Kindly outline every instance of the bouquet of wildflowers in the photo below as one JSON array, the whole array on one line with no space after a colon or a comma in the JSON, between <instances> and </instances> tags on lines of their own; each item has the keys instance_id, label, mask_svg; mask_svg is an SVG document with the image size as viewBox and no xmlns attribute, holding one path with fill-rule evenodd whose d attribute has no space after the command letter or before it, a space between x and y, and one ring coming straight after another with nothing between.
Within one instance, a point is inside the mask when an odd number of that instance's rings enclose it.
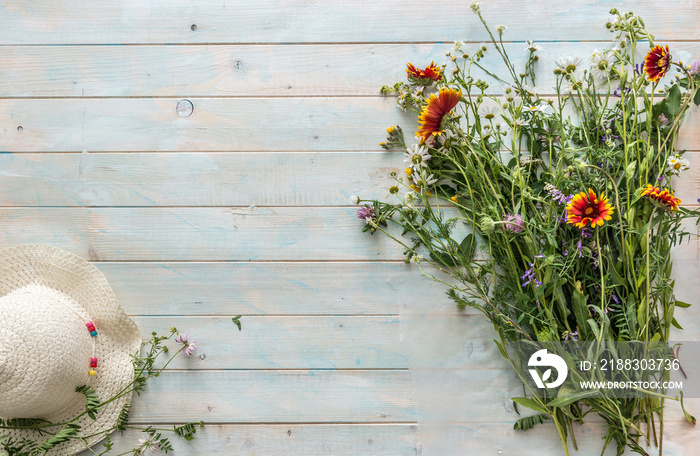
<instances>
[{"instance_id":1,"label":"bouquet of wildflowers","mask_svg":"<svg viewBox=\"0 0 700 456\"><path fill-rule=\"evenodd\" d=\"M616 36L613 49L592 52L589 63L578 57L562 58L555 69L554 97L540 97L534 87L540 46L528 41L526 67L516 70L502 41L505 26L489 29L476 2L470 6L490 35L491 43L472 50L457 42L446 65L407 66L407 81L381 88L384 95L396 94L400 108L414 111L419 119L415 143L407 144L400 126L389 127L384 149L404 151L406 170L393 174L392 201L360 200L359 218L365 221L364 231L385 233L405 248L407 260L419 263L424 273L446 284L449 297L462 309L470 305L493 323L500 351L526 383L516 357L507 348L513 341L668 342L672 325L681 329L674 317L675 308L689 305L674 299L670 250L690 234L684 230L682 220L699 214L683 207L673 191L673 179L690 166L676 146L681 124L691 104L700 104L700 61L689 66L673 59L673 50L654 42L640 17L613 9L607 28ZM538 412L515 423L516 429L527 429L546 420L554 421L567 455L569 442L576 448L573 425L590 413L599 415L608 426L603 450L613 443L620 455L628 448L642 455L652 442L662 448L664 399L680 399L659 393L628 398L573 394L562 387L556 397L521 397L513 400ZM505 64L506 74L495 74L481 63L486 52L496 52ZM493 96L487 92L490 83L505 85L503 95ZM689 423L696 420L684 410ZM389 225L400 227L401 236Z\"/></svg>"}]
</instances>

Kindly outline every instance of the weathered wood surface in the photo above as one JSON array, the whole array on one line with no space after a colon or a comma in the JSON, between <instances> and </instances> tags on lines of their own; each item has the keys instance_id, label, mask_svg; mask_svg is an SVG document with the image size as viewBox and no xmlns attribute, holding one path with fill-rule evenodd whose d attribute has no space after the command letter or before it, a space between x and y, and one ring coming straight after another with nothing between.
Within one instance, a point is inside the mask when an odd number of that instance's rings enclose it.
<instances>
[{"instance_id":1,"label":"weathered wood surface","mask_svg":"<svg viewBox=\"0 0 700 456\"><path fill-rule=\"evenodd\" d=\"M388 125L402 124L410 140L416 121L378 93L379 87L405 78L405 63L445 62L444 52L461 39L470 53L487 38L465 0L424 3L413 0L313 1L273 0L245 3L222 0L113 2L0 0L0 152L0 242L1 247L25 243L51 243L92 260L105 274L127 312L134 317L144 335L176 326L199 341L198 356L178 359L135 400L131 415L136 423L164 425L202 419L210 423L192 444L173 440L179 455L419 455L425 441L445 455L459 443L461 455L560 455L561 446L550 424L525 434L511 430L516 416L509 398L520 393L508 381L509 371L493 346L490 325L472 310L458 313L439 285L421 277L417 266L402 263L402 249L379 235L362 234L349 197L386 198L390 171L404 168L402 153L385 153L378 147ZM490 25L506 24L507 50L521 63L525 39L543 44L538 76L539 93L550 96L555 62L567 54L587 58L591 51L612 46L604 25L611 7L640 13L658 41L671 46L675 57L689 63L700 55L697 21L700 5L692 1L585 0L578 2L501 0L480 5ZM700 243L694 241L675 250L678 299L693 302L700 292ZM666 456L693 455L695 434L683 423L679 409L670 403L664 431ZM680 145L693 165L700 163L700 110L689 113ZM576 432L582 456L599 454L602 426L594 420ZM433 400L445 409L441 433L420 432L421 405ZM423 377L411 344L446 356L440 370ZM677 194L687 205L697 205L699 173L695 165L679 182ZM699 340L700 305L676 313L688 340ZM121 452L130 448L141 435L131 431L115 439ZM487 55L483 65L499 72L496 55ZM193 113L176 109L182 99L192 102ZM241 333L229 318L243 314ZM494 82L487 93L499 95L504 87ZM410 333L417 323L434 332ZM700 410L700 400L689 400L690 411Z\"/></svg>"},{"instance_id":2,"label":"weathered wood surface","mask_svg":"<svg viewBox=\"0 0 700 456\"><path fill-rule=\"evenodd\" d=\"M447 50L461 57L453 48L453 42L417 44L397 43L385 44L285 45L118 46L56 46L48 47L6 46L0 54L0 97L183 97L330 96L377 96L381 86L404 80L407 61L425 66L432 62L445 63ZM536 65L538 90L545 95L554 94L555 78L553 71L562 57L573 55L588 57L592 51L613 48L613 42L543 42ZM664 41L671 49L675 58L690 63L697 52L697 43L682 41ZM529 55L523 43L506 43L506 49L516 68L523 68ZM480 64L499 75L508 71L491 45L490 50ZM488 94L500 94L504 87L501 82L489 80ZM473 54L483 43L476 42L463 45L463 53ZM641 42L636 53L637 60L642 61L648 45ZM487 78L484 73L473 67L473 75ZM447 72L454 68L454 64L448 64Z\"/></svg>"},{"instance_id":3,"label":"weathered wood surface","mask_svg":"<svg viewBox=\"0 0 700 456\"><path fill-rule=\"evenodd\" d=\"M180 440L172 440L175 454L204 454L214 456L286 456L303 454L309 456L338 455L407 456L417 456L421 451L416 424L276 424L236 425L209 424L197 432L197 439L191 443ZM136 431L126 431L121 438L115 439L114 453L119 454L135 447L142 434ZM85 452L80 456L87 456L93 453ZM165 429L169 426L157 426Z\"/></svg>"},{"instance_id":4,"label":"weathered wood surface","mask_svg":"<svg viewBox=\"0 0 700 456\"><path fill-rule=\"evenodd\" d=\"M385 139L385 127L398 124L404 125L408 140L418 124L414 116L399 111L393 97L319 97L303 98L287 97L283 98L191 98L195 110L190 117L179 117L175 109L180 99L174 98L17 99L0 99L0 151L33 152L193 151L364 151L381 150L377 144ZM695 108L686 117L683 134L676 145L680 149L697 149L700 142L700 115Z\"/></svg>"},{"instance_id":5,"label":"weathered wood surface","mask_svg":"<svg viewBox=\"0 0 700 456\"><path fill-rule=\"evenodd\" d=\"M161 44L230 43L304 43L457 41L468 39L482 41L488 38L477 19L469 9L469 2L454 0L427 3L420 0L394 0L379 2L364 0L349 2L326 0L307 2L284 0L269 0L247 3L217 0L190 2L186 0L160 0L146 3L130 0L112 4L88 3L78 0L56 2L49 0L26 2L19 0L3 0L0 18L0 42L10 44L130 44L153 43ZM657 38L686 40L696 32L696 18L700 12L700 5L689 0L670 0L662 3L649 0L597 1L563 2L544 0L534 3L517 0L503 0L496 2L482 2L481 9L491 24L508 24L509 39L521 41L532 39L540 40L591 39L609 41L610 35L604 28L610 8L614 7L623 12L633 10L644 15L645 21Z\"/></svg>"}]
</instances>

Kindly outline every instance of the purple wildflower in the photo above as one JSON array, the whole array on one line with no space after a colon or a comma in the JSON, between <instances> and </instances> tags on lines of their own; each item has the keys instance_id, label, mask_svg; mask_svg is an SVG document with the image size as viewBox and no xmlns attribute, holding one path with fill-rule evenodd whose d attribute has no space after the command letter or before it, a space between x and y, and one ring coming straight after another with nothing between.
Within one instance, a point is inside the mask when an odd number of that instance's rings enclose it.
<instances>
[{"instance_id":1,"label":"purple wildflower","mask_svg":"<svg viewBox=\"0 0 700 456\"><path fill-rule=\"evenodd\" d=\"M583 237L581 237L578 242L577 245L578 252L579 258L583 258Z\"/></svg>"},{"instance_id":2,"label":"purple wildflower","mask_svg":"<svg viewBox=\"0 0 700 456\"><path fill-rule=\"evenodd\" d=\"M658 116L658 121L661 126L663 126L667 125L669 121L667 117L662 113Z\"/></svg>"},{"instance_id":3,"label":"purple wildflower","mask_svg":"<svg viewBox=\"0 0 700 456\"><path fill-rule=\"evenodd\" d=\"M622 96L621 94L623 91L625 95L629 94L631 91L631 89L629 88L625 88L624 91L620 85L618 85L616 89L613 92L613 96L620 98Z\"/></svg>"},{"instance_id":4,"label":"purple wildflower","mask_svg":"<svg viewBox=\"0 0 700 456\"><path fill-rule=\"evenodd\" d=\"M560 204L568 204L574 195L567 195L551 184L548 184L543 188L552 195L552 200Z\"/></svg>"},{"instance_id":5,"label":"purple wildflower","mask_svg":"<svg viewBox=\"0 0 700 456\"><path fill-rule=\"evenodd\" d=\"M700 75L700 60L696 60L691 66L690 75L693 77Z\"/></svg>"},{"instance_id":6,"label":"purple wildflower","mask_svg":"<svg viewBox=\"0 0 700 456\"><path fill-rule=\"evenodd\" d=\"M620 303L620 301L616 294L614 290L611 292L611 296L614 302L619 305Z\"/></svg>"},{"instance_id":7,"label":"purple wildflower","mask_svg":"<svg viewBox=\"0 0 700 456\"><path fill-rule=\"evenodd\" d=\"M635 63L635 68L634 70L636 74L640 76L644 75L644 63L638 64L640 63L636 64Z\"/></svg>"},{"instance_id":8,"label":"purple wildflower","mask_svg":"<svg viewBox=\"0 0 700 456\"><path fill-rule=\"evenodd\" d=\"M513 215L508 213L503 220L504 224L503 225L503 229L507 230L513 233L522 233L524 229L524 222L520 214Z\"/></svg>"},{"instance_id":9,"label":"purple wildflower","mask_svg":"<svg viewBox=\"0 0 700 456\"><path fill-rule=\"evenodd\" d=\"M658 180L660 183L663 179L664 181L665 176L663 173L658 179Z\"/></svg>"},{"instance_id":10,"label":"purple wildflower","mask_svg":"<svg viewBox=\"0 0 700 456\"><path fill-rule=\"evenodd\" d=\"M524 282L521 287L525 287L534 281L535 285L538 287L542 285L542 281L541 283L536 277L536 274L534 270L534 265L533 263L529 263L530 269L526 271L524 275L520 277Z\"/></svg>"},{"instance_id":11,"label":"purple wildflower","mask_svg":"<svg viewBox=\"0 0 700 456\"><path fill-rule=\"evenodd\" d=\"M564 341L569 341L567 340L571 339L575 341L578 341L578 332L576 331L572 332L568 332L564 334Z\"/></svg>"},{"instance_id":12,"label":"purple wildflower","mask_svg":"<svg viewBox=\"0 0 700 456\"><path fill-rule=\"evenodd\" d=\"M175 341L184 345L185 347L183 350L184 355L188 357L192 355L197 349L196 344L196 340L190 339L187 333L182 333L176 337Z\"/></svg>"},{"instance_id":13,"label":"purple wildflower","mask_svg":"<svg viewBox=\"0 0 700 456\"><path fill-rule=\"evenodd\" d=\"M357 218L365 221L368 222L376 219L374 208L367 205L365 205L365 206L358 209L357 214Z\"/></svg>"}]
</instances>

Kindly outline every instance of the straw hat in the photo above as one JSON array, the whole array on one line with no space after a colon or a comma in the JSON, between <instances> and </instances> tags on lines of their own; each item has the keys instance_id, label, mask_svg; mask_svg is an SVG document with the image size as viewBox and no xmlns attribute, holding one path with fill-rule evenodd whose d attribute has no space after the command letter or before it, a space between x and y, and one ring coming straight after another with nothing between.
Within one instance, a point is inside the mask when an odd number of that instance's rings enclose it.
<instances>
[{"instance_id":1,"label":"straw hat","mask_svg":"<svg viewBox=\"0 0 700 456\"><path fill-rule=\"evenodd\" d=\"M57 423L69 421L86 410L86 398L75 388L86 385L95 390L101 402L116 395L134 379L134 371L131 355L138 353L141 340L137 327L120 306L104 275L93 265L78 256L54 247L41 245L26 245L0 251L0 386L0 419L21 418L38 418ZM131 395L129 394L102 407L93 421L86 413L77 422L82 428L79 435L94 435L115 426L122 409L129 406ZM27 438L41 443L48 438L47 434L40 436L36 430L0 430L0 436L6 435L16 442ZM74 439L56 446L48 455L72 455L86 448L82 442ZM86 438L88 446L97 443L103 436Z\"/></svg>"}]
</instances>

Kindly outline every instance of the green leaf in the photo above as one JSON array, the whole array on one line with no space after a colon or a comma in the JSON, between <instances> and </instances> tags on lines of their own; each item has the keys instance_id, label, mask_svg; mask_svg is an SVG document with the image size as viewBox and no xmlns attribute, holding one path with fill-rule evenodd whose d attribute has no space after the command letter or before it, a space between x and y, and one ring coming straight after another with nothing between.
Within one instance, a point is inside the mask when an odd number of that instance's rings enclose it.
<instances>
[{"instance_id":1,"label":"green leaf","mask_svg":"<svg viewBox=\"0 0 700 456\"><path fill-rule=\"evenodd\" d=\"M587 297L583 294L580 280L574 283L574 288L572 296L572 300L573 312L575 316L577 325L582 334L580 335L582 340L588 340L587 336L588 331L586 323L589 317L587 305Z\"/></svg>"},{"instance_id":2,"label":"green leaf","mask_svg":"<svg viewBox=\"0 0 700 456\"><path fill-rule=\"evenodd\" d=\"M625 175L628 180L632 178L633 177L636 170L637 165L637 161L633 161L626 167L625 174Z\"/></svg>"},{"instance_id":3,"label":"green leaf","mask_svg":"<svg viewBox=\"0 0 700 456\"><path fill-rule=\"evenodd\" d=\"M680 112L681 98L681 94L680 89L677 84L672 86L669 92L668 99L667 97L668 103L668 110L670 115L674 116L678 115Z\"/></svg>"},{"instance_id":4,"label":"green leaf","mask_svg":"<svg viewBox=\"0 0 700 456\"><path fill-rule=\"evenodd\" d=\"M700 90L697 90L695 93L693 100L693 101L695 104L696 105L700 105Z\"/></svg>"},{"instance_id":5,"label":"green leaf","mask_svg":"<svg viewBox=\"0 0 700 456\"><path fill-rule=\"evenodd\" d=\"M680 330L684 330L683 329L681 326L674 317L671 322L673 326Z\"/></svg>"},{"instance_id":6,"label":"green leaf","mask_svg":"<svg viewBox=\"0 0 700 456\"><path fill-rule=\"evenodd\" d=\"M586 398L600 394L599 390L588 390L569 395L565 395L557 398L549 402L547 405L551 407L565 407L573 403Z\"/></svg>"},{"instance_id":7,"label":"green leaf","mask_svg":"<svg viewBox=\"0 0 700 456\"><path fill-rule=\"evenodd\" d=\"M240 320L241 316L242 315L239 315L232 318L233 323L236 324L239 330L240 332L242 328L242 326Z\"/></svg>"},{"instance_id":8,"label":"green leaf","mask_svg":"<svg viewBox=\"0 0 700 456\"><path fill-rule=\"evenodd\" d=\"M519 404L529 408L538 412L544 413L550 415L552 414L544 407L538 402L533 399L524 397L517 397L512 399L513 401Z\"/></svg>"},{"instance_id":9,"label":"green leaf","mask_svg":"<svg viewBox=\"0 0 700 456\"><path fill-rule=\"evenodd\" d=\"M463 239L459 246L461 250L465 257L466 261L471 261L475 250L475 237L473 233L470 233Z\"/></svg>"},{"instance_id":10,"label":"green leaf","mask_svg":"<svg viewBox=\"0 0 700 456\"><path fill-rule=\"evenodd\" d=\"M452 256L446 253L435 251L437 252L431 252L429 256L435 262L443 266L449 267L453 267L457 265Z\"/></svg>"},{"instance_id":11,"label":"green leaf","mask_svg":"<svg viewBox=\"0 0 700 456\"><path fill-rule=\"evenodd\" d=\"M542 413L522 418L518 420L514 423L514 430L527 430L532 429L535 425L540 424L547 420L551 420L551 416L546 414Z\"/></svg>"},{"instance_id":12,"label":"green leaf","mask_svg":"<svg viewBox=\"0 0 700 456\"><path fill-rule=\"evenodd\" d=\"M691 304L686 302L676 300L675 303L676 306L682 308L687 308L691 306Z\"/></svg>"}]
</instances>

